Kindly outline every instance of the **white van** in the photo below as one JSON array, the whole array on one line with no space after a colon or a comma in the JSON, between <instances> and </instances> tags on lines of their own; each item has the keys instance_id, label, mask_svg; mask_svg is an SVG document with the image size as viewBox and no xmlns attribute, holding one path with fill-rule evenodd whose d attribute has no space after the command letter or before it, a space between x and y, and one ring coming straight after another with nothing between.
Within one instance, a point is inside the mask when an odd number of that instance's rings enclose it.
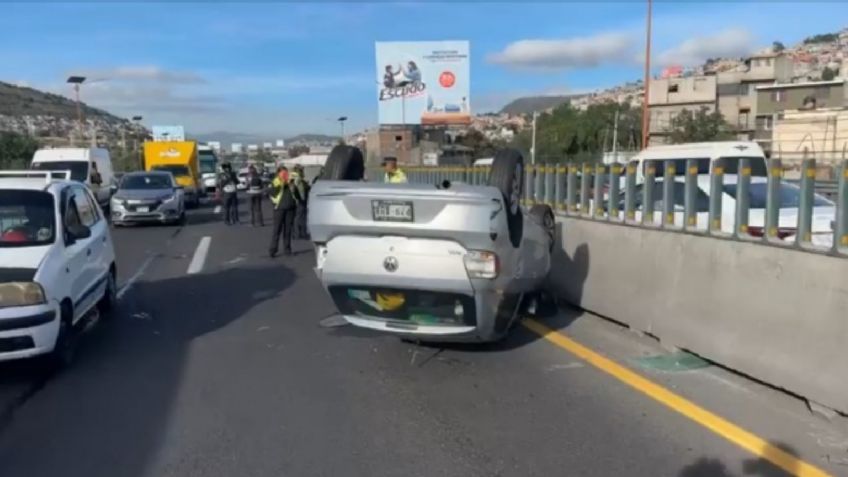
<instances>
[{"instance_id":1,"label":"white van","mask_svg":"<svg viewBox=\"0 0 848 477\"><path fill-rule=\"evenodd\" d=\"M686 174L687 159L697 159L698 175L709 174L713 163L719 159L725 159L724 174L737 174L739 159L744 158L749 159L753 176L765 177L767 173L767 161L764 153L759 144L747 141L717 141L715 142L689 143L672 145L652 146L638 153L632 160L638 162L637 174L637 183L642 183L644 176L644 172L647 164L655 164L655 176L659 178L663 177L665 160L673 160L675 167L675 176L682 176Z\"/></svg>"},{"instance_id":2,"label":"white van","mask_svg":"<svg viewBox=\"0 0 848 477\"><path fill-rule=\"evenodd\" d=\"M102 208L108 207L112 192L112 186L116 184L110 155L108 150L101 148L47 148L36 151L32 160L31 169L36 170L69 170L71 174L71 179L77 181L85 183L91 190ZM99 183L93 183L95 167L100 177Z\"/></svg>"}]
</instances>

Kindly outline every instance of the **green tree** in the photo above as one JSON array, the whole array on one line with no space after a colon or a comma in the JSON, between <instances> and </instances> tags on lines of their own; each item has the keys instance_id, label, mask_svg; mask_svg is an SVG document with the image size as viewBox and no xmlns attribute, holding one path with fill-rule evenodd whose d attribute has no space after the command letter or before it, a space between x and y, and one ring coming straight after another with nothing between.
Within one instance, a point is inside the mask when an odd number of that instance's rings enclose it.
<instances>
[{"instance_id":1,"label":"green tree","mask_svg":"<svg viewBox=\"0 0 848 477\"><path fill-rule=\"evenodd\" d=\"M33 137L12 132L0 132L0 168L5 169L22 169L27 168L35 152L40 147L40 143Z\"/></svg>"},{"instance_id":2,"label":"green tree","mask_svg":"<svg viewBox=\"0 0 848 477\"><path fill-rule=\"evenodd\" d=\"M734 132L731 126L718 111L710 111L704 107L697 111L685 110L676 115L671 121L670 132L670 139L672 143L701 142L734 139Z\"/></svg>"},{"instance_id":3,"label":"green tree","mask_svg":"<svg viewBox=\"0 0 848 477\"><path fill-rule=\"evenodd\" d=\"M772 51L775 53L779 53L785 50L785 46L782 42L778 41L774 41L772 45Z\"/></svg>"},{"instance_id":4,"label":"green tree","mask_svg":"<svg viewBox=\"0 0 848 477\"><path fill-rule=\"evenodd\" d=\"M835 71L826 66L825 66L821 74L821 79L824 81L830 81L835 79L837 71Z\"/></svg>"}]
</instances>

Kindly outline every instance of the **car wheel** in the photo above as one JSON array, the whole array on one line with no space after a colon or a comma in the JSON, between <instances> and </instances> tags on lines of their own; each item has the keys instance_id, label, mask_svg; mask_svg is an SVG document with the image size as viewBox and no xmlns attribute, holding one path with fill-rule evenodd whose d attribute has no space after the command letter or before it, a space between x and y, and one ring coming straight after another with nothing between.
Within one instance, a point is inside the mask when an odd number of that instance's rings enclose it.
<instances>
[{"instance_id":1,"label":"car wheel","mask_svg":"<svg viewBox=\"0 0 848 477\"><path fill-rule=\"evenodd\" d=\"M117 301L117 287L115 273L111 269L107 277L106 285L106 289L103 296L99 301L97 305L98 309L102 317L108 317L110 313L114 308Z\"/></svg>"},{"instance_id":2,"label":"car wheel","mask_svg":"<svg viewBox=\"0 0 848 477\"><path fill-rule=\"evenodd\" d=\"M538 224L540 224L547 234L549 241L549 251L552 252L556 242L556 225L553 211L549 205L537 204L532 207L529 213Z\"/></svg>"},{"instance_id":3,"label":"car wheel","mask_svg":"<svg viewBox=\"0 0 848 477\"><path fill-rule=\"evenodd\" d=\"M78 333L74 330L72 322L73 318L73 311L71 306L66 303L62 303L59 329L53 350L47 356L47 364L53 370L58 370L66 368L72 363L76 353L76 349L78 341Z\"/></svg>"},{"instance_id":4,"label":"car wheel","mask_svg":"<svg viewBox=\"0 0 848 477\"><path fill-rule=\"evenodd\" d=\"M507 217L510 241L514 247L520 247L523 231L523 217L520 204L524 178L523 155L514 149L505 149L497 152L494 159L489 179L489 185L498 188L503 196Z\"/></svg>"},{"instance_id":5,"label":"car wheel","mask_svg":"<svg viewBox=\"0 0 848 477\"><path fill-rule=\"evenodd\" d=\"M333 148L326 162L324 170L321 179L330 180L342 180L357 181L362 180L364 173L364 161L361 150L355 147L346 145L339 145Z\"/></svg>"}]
</instances>

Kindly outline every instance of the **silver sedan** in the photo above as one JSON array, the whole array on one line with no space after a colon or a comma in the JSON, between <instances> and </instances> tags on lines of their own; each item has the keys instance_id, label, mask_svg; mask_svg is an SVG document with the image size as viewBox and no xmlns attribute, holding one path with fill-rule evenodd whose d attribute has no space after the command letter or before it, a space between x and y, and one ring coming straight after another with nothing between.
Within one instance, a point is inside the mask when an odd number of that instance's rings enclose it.
<instances>
[{"instance_id":1,"label":"silver sedan","mask_svg":"<svg viewBox=\"0 0 848 477\"><path fill-rule=\"evenodd\" d=\"M183 189L176 182L172 174L165 172L149 171L151 172L134 172L125 174L110 201L112 224L119 225L148 222L173 224L185 221L185 203Z\"/></svg>"}]
</instances>

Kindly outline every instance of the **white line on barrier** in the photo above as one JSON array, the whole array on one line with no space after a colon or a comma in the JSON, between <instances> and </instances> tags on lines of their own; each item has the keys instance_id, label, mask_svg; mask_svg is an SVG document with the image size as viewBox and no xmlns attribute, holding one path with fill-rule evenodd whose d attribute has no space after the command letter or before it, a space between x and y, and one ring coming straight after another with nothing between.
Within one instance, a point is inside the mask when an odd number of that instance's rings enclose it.
<instances>
[{"instance_id":1,"label":"white line on barrier","mask_svg":"<svg viewBox=\"0 0 848 477\"><path fill-rule=\"evenodd\" d=\"M120 300L131 288L137 280L141 277L155 257L155 255L149 255L139 268L121 287L116 294L116 298Z\"/></svg>"},{"instance_id":2,"label":"white line on barrier","mask_svg":"<svg viewBox=\"0 0 848 477\"><path fill-rule=\"evenodd\" d=\"M218 214L221 212L221 205L216 205L213 211L213 213Z\"/></svg>"},{"instance_id":3,"label":"white line on barrier","mask_svg":"<svg viewBox=\"0 0 848 477\"><path fill-rule=\"evenodd\" d=\"M194 274L199 273L203 269L209 249L211 241L211 236L204 236L200 241L197 247L187 270L186 274Z\"/></svg>"}]
</instances>

